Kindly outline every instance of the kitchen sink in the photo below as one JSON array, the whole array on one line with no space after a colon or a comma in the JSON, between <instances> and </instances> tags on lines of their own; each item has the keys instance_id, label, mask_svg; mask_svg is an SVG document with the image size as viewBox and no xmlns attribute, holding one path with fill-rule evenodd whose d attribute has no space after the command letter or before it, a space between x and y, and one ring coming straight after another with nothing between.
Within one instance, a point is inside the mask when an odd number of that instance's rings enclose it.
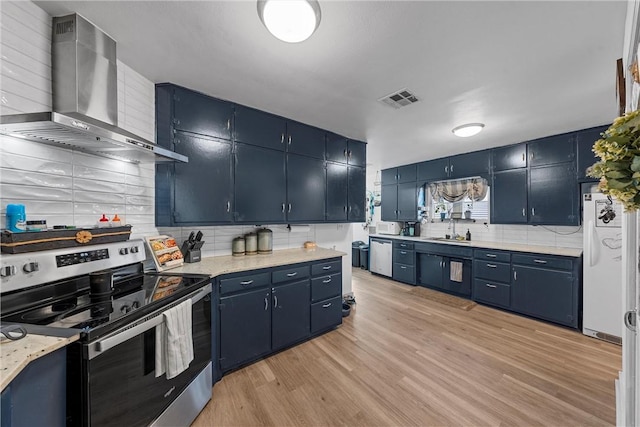
<instances>
[{"instance_id":1,"label":"kitchen sink","mask_svg":"<svg viewBox=\"0 0 640 427\"><path fill-rule=\"evenodd\" d=\"M426 238L422 238L422 240L439 241L455 243L468 244L471 242L466 240L449 239L451 238L441 237L424 237Z\"/></svg>"}]
</instances>

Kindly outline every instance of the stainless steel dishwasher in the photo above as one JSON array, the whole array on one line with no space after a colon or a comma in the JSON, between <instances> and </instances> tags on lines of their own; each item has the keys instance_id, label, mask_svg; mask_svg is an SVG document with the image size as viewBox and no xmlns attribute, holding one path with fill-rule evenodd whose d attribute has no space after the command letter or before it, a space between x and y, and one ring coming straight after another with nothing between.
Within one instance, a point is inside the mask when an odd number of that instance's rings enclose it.
<instances>
[{"instance_id":1,"label":"stainless steel dishwasher","mask_svg":"<svg viewBox=\"0 0 640 427\"><path fill-rule=\"evenodd\" d=\"M378 238L370 238L370 272L389 277L392 277L392 266L393 262L392 255L392 241Z\"/></svg>"}]
</instances>

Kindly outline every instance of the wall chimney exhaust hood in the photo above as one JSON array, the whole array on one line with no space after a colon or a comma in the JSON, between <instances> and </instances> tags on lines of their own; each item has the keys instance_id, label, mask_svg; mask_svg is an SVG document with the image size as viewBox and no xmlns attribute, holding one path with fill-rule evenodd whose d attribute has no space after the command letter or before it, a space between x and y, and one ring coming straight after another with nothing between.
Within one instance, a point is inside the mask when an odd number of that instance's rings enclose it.
<instances>
[{"instance_id":1,"label":"wall chimney exhaust hood","mask_svg":"<svg viewBox=\"0 0 640 427\"><path fill-rule=\"evenodd\" d=\"M188 157L158 146L154 143L118 127L117 116L117 83L116 42L78 14L53 18L52 67L53 112L31 113L0 116L0 134L34 141L134 163L179 162L188 162Z\"/></svg>"}]
</instances>

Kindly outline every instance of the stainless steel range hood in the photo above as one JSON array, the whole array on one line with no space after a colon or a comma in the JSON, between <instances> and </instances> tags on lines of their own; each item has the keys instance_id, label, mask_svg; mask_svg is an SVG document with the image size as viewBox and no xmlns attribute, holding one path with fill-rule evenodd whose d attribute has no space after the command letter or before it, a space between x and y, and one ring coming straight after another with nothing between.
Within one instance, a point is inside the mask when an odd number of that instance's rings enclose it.
<instances>
[{"instance_id":1,"label":"stainless steel range hood","mask_svg":"<svg viewBox=\"0 0 640 427\"><path fill-rule=\"evenodd\" d=\"M117 114L117 78L115 41L78 14L53 18L52 71L53 112L32 113L0 116L0 133L56 146L60 146L106 157L137 163L172 162L188 162L188 157L161 147L147 140L118 127Z\"/></svg>"}]
</instances>

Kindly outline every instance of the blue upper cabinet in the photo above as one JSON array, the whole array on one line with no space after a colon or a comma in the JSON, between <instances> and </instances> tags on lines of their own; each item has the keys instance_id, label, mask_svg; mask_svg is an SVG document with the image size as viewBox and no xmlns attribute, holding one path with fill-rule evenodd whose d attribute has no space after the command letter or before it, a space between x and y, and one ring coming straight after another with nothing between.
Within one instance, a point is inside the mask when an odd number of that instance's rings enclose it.
<instances>
[{"instance_id":1,"label":"blue upper cabinet","mask_svg":"<svg viewBox=\"0 0 640 427\"><path fill-rule=\"evenodd\" d=\"M179 87L175 87L174 94L173 128L177 130L186 131L208 136L231 140L231 130L233 115L233 106L231 103L215 99L199 93L190 91Z\"/></svg>"},{"instance_id":2,"label":"blue upper cabinet","mask_svg":"<svg viewBox=\"0 0 640 427\"><path fill-rule=\"evenodd\" d=\"M530 167L542 166L567 162L571 162L575 160L575 133L568 133L564 134L558 135L543 138L528 142L527 146L529 165Z\"/></svg>"},{"instance_id":3,"label":"blue upper cabinet","mask_svg":"<svg viewBox=\"0 0 640 427\"><path fill-rule=\"evenodd\" d=\"M417 169L416 164L413 164L404 166L382 170L382 185L398 184L405 183L415 183L416 179L416 173Z\"/></svg>"},{"instance_id":4,"label":"blue upper cabinet","mask_svg":"<svg viewBox=\"0 0 640 427\"><path fill-rule=\"evenodd\" d=\"M496 148L491 150L492 168L494 172L502 171L527 167L527 147L525 143Z\"/></svg>"},{"instance_id":5,"label":"blue upper cabinet","mask_svg":"<svg viewBox=\"0 0 640 427\"><path fill-rule=\"evenodd\" d=\"M236 106L235 117L235 141L277 150L284 151L286 147L285 140L287 136L286 120L281 117L247 107L241 106Z\"/></svg>"},{"instance_id":6,"label":"blue upper cabinet","mask_svg":"<svg viewBox=\"0 0 640 427\"><path fill-rule=\"evenodd\" d=\"M360 141L352 140L336 134L328 132L326 138L326 160L329 161L342 163L346 163L350 165L364 167L366 166L366 143Z\"/></svg>"},{"instance_id":7,"label":"blue upper cabinet","mask_svg":"<svg viewBox=\"0 0 640 427\"><path fill-rule=\"evenodd\" d=\"M462 178L476 176L480 176L487 177L489 173L489 164L490 150L483 150L449 157L448 179Z\"/></svg>"},{"instance_id":8,"label":"blue upper cabinet","mask_svg":"<svg viewBox=\"0 0 640 427\"><path fill-rule=\"evenodd\" d=\"M608 126L602 126L583 130L577 133L576 139L577 151L577 177L579 181L594 181L598 179L589 177L586 174L586 170L595 163L600 160L592 150L595 141L601 138L601 133L607 130Z\"/></svg>"},{"instance_id":9,"label":"blue upper cabinet","mask_svg":"<svg viewBox=\"0 0 640 427\"><path fill-rule=\"evenodd\" d=\"M440 158L442 159L431 160L419 163L417 166L417 181L420 183L448 179L449 167L449 158Z\"/></svg>"},{"instance_id":10,"label":"blue upper cabinet","mask_svg":"<svg viewBox=\"0 0 640 427\"><path fill-rule=\"evenodd\" d=\"M324 160L325 154L325 131L308 125L292 121L287 121L287 137L285 143L287 147L287 152L292 153L299 154Z\"/></svg>"}]
</instances>

